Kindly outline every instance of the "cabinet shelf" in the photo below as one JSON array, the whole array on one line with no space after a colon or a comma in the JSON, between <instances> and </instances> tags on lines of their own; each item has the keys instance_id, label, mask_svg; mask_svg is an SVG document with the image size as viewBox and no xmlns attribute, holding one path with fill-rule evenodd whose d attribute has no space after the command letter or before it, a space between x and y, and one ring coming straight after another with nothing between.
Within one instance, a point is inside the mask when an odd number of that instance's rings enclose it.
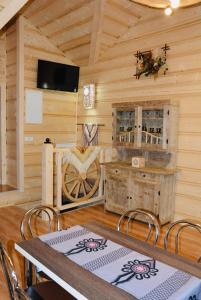
<instances>
[{"instance_id":1,"label":"cabinet shelf","mask_svg":"<svg viewBox=\"0 0 201 300\"><path fill-rule=\"evenodd\" d=\"M163 117L143 117L143 120L163 120Z\"/></svg>"},{"instance_id":2,"label":"cabinet shelf","mask_svg":"<svg viewBox=\"0 0 201 300\"><path fill-rule=\"evenodd\" d=\"M176 133L175 127L174 116L175 109L176 108L172 109L170 101L147 101L143 102L138 102L122 104L120 103L113 105L113 146L116 143L124 143L125 147L128 147L131 142L133 146L139 148L143 148L145 143L148 150L149 146L151 151L153 147L156 149L162 149L167 150L176 147L175 137ZM130 131L125 131L129 127L133 129ZM130 107L130 113L129 110L129 105ZM147 129L146 131L143 129Z\"/></svg>"}]
</instances>

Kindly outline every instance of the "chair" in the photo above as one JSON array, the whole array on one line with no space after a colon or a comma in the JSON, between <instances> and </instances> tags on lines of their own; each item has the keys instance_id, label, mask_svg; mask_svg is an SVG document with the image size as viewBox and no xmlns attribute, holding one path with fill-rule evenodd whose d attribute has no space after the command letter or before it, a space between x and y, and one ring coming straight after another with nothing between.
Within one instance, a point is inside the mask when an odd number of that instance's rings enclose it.
<instances>
[{"instance_id":1,"label":"chair","mask_svg":"<svg viewBox=\"0 0 201 300\"><path fill-rule=\"evenodd\" d=\"M168 249L168 240L171 232L175 229L177 231L175 231L176 233L174 242L175 246L175 254L178 254L179 252L179 239L182 231L187 228L191 228L195 229L199 232L201 233L201 224L195 223L191 220L187 220L183 219L184 220L179 220L172 223L171 223L166 232L164 238L164 247L167 251ZM201 255L198 259L198 262L201 262Z\"/></svg>"},{"instance_id":2,"label":"chair","mask_svg":"<svg viewBox=\"0 0 201 300\"><path fill-rule=\"evenodd\" d=\"M155 245L158 239L158 237L160 230L160 225L155 215L152 213L143 209L137 209L133 210L130 210L123 213L118 222L117 226L117 230L120 231L121 228L123 223L125 220L126 218L126 234L129 234L129 225L131 221L136 219L136 217L143 217L144 221L148 223L148 226L149 230L146 238L146 242L150 240L151 234L153 231L154 233L154 237L153 244Z\"/></svg>"},{"instance_id":3,"label":"chair","mask_svg":"<svg viewBox=\"0 0 201 300\"><path fill-rule=\"evenodd\" d=\"M68 293L53 281L48 281L40 283L36 285L31 286L25 290L20 287L19 283L14 267L12 260L0 241L0 260L7 285L9 293L10 300L30 300L28 299L35 300L75 300L73 296Z\"/></svg>"},{"instance_id":4,"label":"chair","mask_svg":"<svg viewBox=\"0 0 201 300\"><path fill-rule=\"evenodd\" d=\"M48 233L52 231L57 231L61 229L61 227L58 213L51 207L42 205L31 209L27 211L24 215L20 225L20 232L23 239L26 240L33 238L38 236L37 229L37 223L39 223L40 219L38 218L42 213L44 216L47 221L48 231ZM32 277L31 272L32 274L32 268L29 262L25 261L25 271L26 277L28 281L28 286L30 283L30 278ZM49 279L49 278L46 274L42 272L37 268L35 268L35 276L37 281L41 281L42 278Z\"/></svg>"},{"instance_id":5,"label":"chair","mask_svg":"<svg viewBox=\"0 0 201 300\"><path fill-rule=\"evenodd\" d=\"M33 222L36 227L37 218L39 216L42 214L46 217L48 226L48 232L52 232L52 225L54 225L53 231L54 230L56 231L61 229L61 227L58 213L51 207L42 205L31 209L27 211L23 217L23 218L20 225L20 230L22 238L25 240L38 236L39 235L35 233L33 229Z\"/></svg>"}]
</instances>

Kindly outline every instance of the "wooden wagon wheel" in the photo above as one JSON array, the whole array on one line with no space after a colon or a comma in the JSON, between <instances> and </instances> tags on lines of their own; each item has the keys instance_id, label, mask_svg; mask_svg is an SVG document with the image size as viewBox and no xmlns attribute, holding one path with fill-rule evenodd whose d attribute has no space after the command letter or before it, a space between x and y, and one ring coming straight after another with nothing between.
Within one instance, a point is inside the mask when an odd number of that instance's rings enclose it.
<instances>
[{"instance_id":1,"label":"wooden wagon wheel","mask_svg":"<svg viewBox=\"0 0 201 300\"><path fill-rule=\"evenodd\" d=\"M90 198L94 195L98 188L100 179L100 168L99 161L96 159L90 166L87 171L86 173L79 173L79 171L70 163L66 163L63 165L62 178L62 187L64 195L70 200L74 202L86 200Z\"/></svg>"}]
</instances>

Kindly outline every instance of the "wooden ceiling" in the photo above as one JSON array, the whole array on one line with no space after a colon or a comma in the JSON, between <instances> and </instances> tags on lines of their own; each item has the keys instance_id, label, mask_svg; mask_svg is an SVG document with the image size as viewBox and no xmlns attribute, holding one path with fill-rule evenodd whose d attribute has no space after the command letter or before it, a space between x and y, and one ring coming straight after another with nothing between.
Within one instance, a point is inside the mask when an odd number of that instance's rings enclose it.
<instances>
[{"instance_id":1,"label":"wooden ceiling","mask_svg":"<svg viewBox=\"0 0 201 300\"><path fill-rule=\"evenodd\" d=\"M18 13L25 5L29 0L0 0L0 30Z\"/></svg>"},{"instance_id":2,"label":"wooden ceiling","mask_svg":"<svg viewBox=\"0 0 201 300\"><path fill-rule=\"evenodd\" d=\"M0 11L4 8L5 8L7 4L8 6L8 1L6 0L0 0Z\"/></svg>"},{"instance_id":3,"label":"wooden ceiling","mask_svg":"<svg viewBox=\"0 0 201 300\"><path fill-rule=\"evenodd\" d=\"M79 65L85 65L89 63L93 63L98 60L107 49L115 45L124 34L132 27L142 21L152 19L162 13L157 10L153 10L134 3L128 0L61 0L57 1L53 0L33 0L24 12L24 16L37 28L41 31L42 34L49 38L51 42L67 55L73 62Z\"/></svg>"}]
</instances>

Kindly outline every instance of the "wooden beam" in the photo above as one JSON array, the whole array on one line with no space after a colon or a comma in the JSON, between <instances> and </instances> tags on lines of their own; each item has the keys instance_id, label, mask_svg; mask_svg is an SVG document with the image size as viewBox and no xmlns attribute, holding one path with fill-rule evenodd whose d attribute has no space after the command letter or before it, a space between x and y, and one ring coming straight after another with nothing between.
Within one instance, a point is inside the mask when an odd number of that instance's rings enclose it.
<instances>
[{"instance_id":1,"label":"wooden beam","mask_svg":"<svg viewBox=\"0 0 201 300\"><path fill-rule=\"evenodd\" d=\"M17 129L16 133L17 149L17 187L20 191L24 191L24 17L20 16L17 21L17 58L16 91L16 115Z\"/></svg>"},{"instance_id":2,"label":"wooden beam","mask_svg":"<svg viewBox=\"0 0 201 300\"><path fill-rule=\"evenodd\" d=\"M100 49L101 39L102 27L103 25L104 11L106 0L95 0L94 15L92 26L92 32L90 49L89 64L93 64L98 60Z\"/></svg>"},{"instance_id":3,"label":"wooden beam","mask_svg":"<svg viewBox=\"0 0 201 300\"><path fill-rule=\"evenodd\" d=\"M0 31L17 13L29 0L10 0L8 5L0 12Z\"/></svg>"}]
</instances>

